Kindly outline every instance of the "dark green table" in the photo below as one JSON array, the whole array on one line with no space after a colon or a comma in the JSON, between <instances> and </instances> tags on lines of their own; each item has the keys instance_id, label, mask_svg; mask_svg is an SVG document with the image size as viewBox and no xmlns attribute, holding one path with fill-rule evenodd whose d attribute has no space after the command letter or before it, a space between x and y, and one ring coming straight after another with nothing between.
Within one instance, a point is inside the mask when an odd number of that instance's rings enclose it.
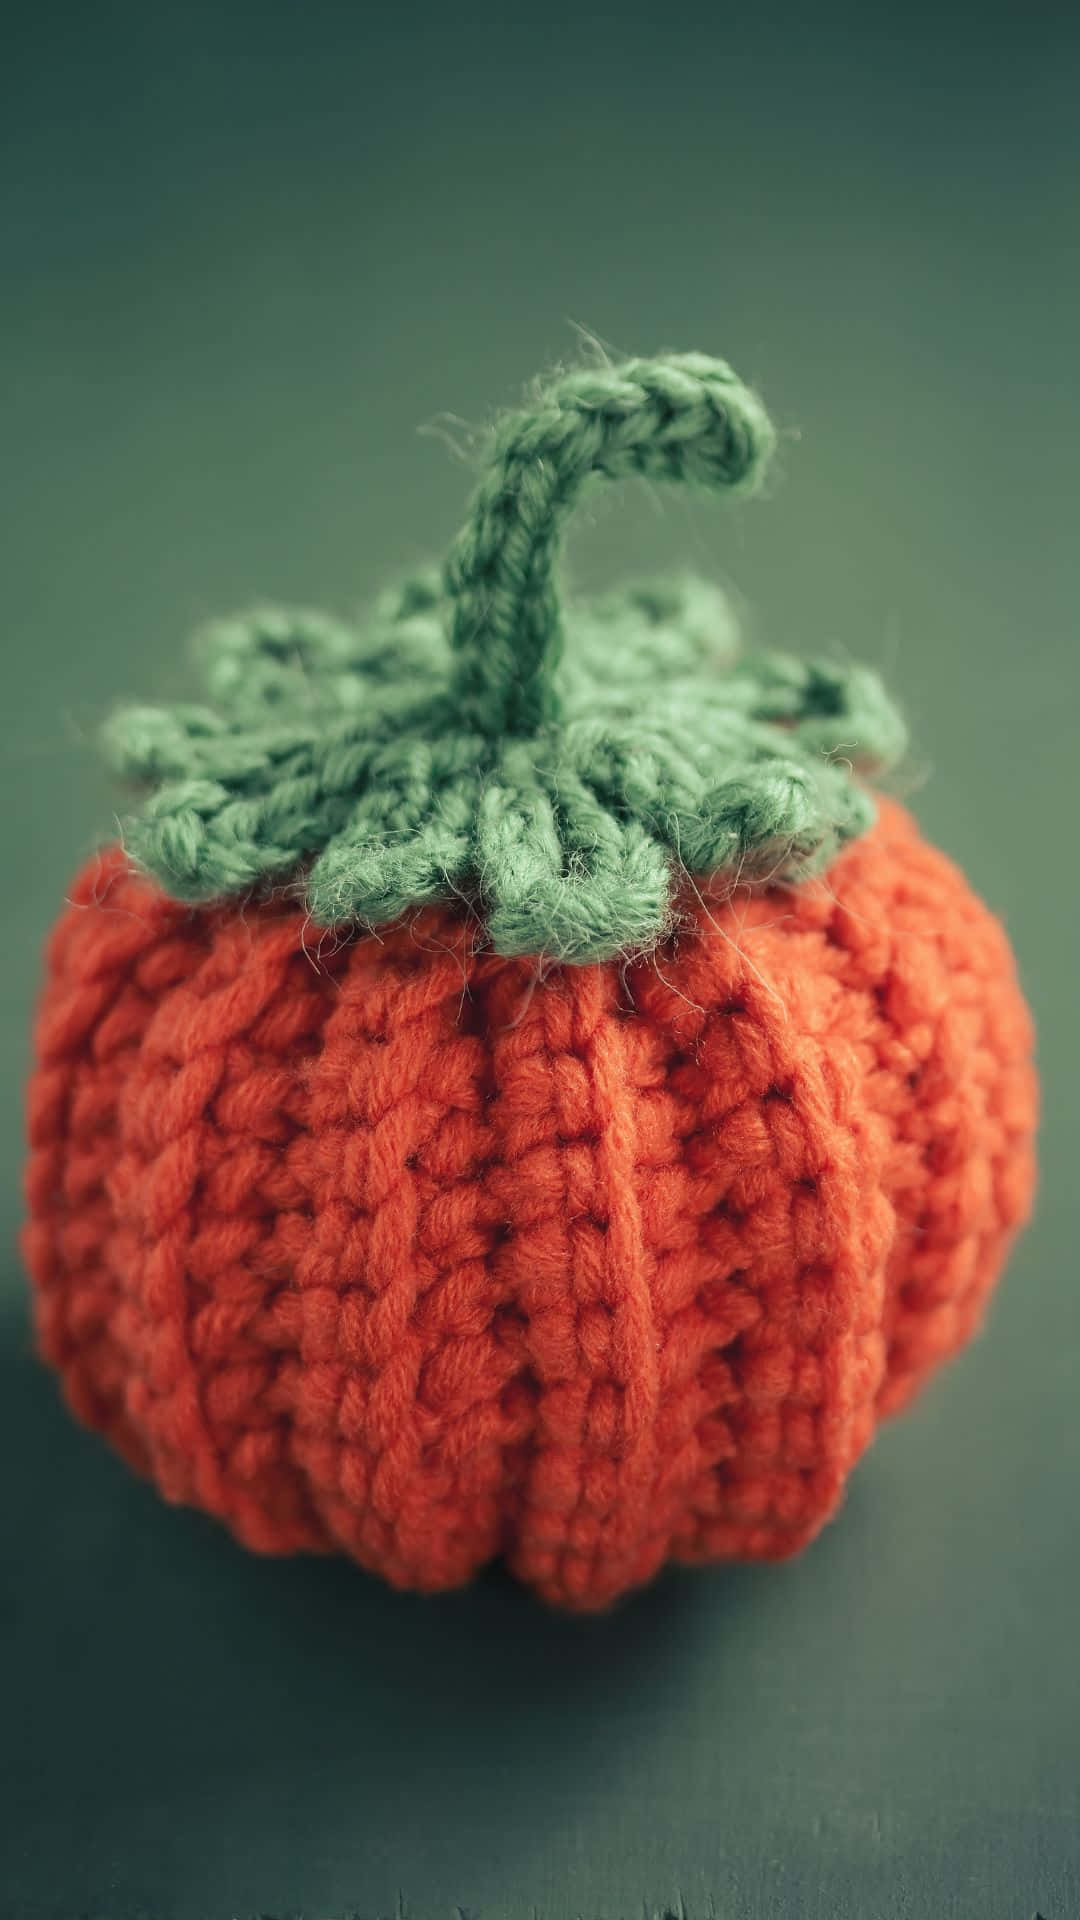
<instances>
[{"instance_id":1,"label":"dark green table","mask_svg":"<svg viewBox=\"0 0 1080 1920\"><path fill-rule=\"evenodd\" d=\"M875 26L872 9L734 20L725 7L520 8L184 6L59 7L9 22L5 52L5 586L0 814L4 836L4 1245L17 1228L18 1085L39 944L71 871L114 805L89 742L114 697L182 688L181 640L194 620L262 594L344 606L447 542L469 477L425 423L482 419L538 368L577 351L576 322L625 352L696 345L729 355L792 430L775 499L732 515L665 496L612 499L576 528L574 571L586 582L681 559L738 582L770 639L868 656L904 695L919 747L909 788L922 819L1008 919L1041 1025L1046 1092L1042 1206L980 1343L864 1463L842 1518L797 1566L668 1577L606 1621L549 1617L499 1576L438 1603L394 1597L343 1564L260 1564L197 1516L168 1511L64 1416L30 1353L21 1277L12 1254L2 1298L2 1914L15 1920L377 1915L628 1916L683 1901L690 1918L1073 1920L1080 1911L1080 1567L1077 1228L1076 812L1077 28L1061 11L909 10Z\"/></svg>"}]
</instances>

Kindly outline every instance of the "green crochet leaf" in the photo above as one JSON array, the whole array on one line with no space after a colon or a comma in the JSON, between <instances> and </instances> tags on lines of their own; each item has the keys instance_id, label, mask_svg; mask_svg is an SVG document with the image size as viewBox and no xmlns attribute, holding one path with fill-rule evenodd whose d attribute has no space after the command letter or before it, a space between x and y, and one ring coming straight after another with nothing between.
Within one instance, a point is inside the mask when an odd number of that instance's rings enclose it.
<instances>
[{"instance_id":1,"label":"green crochet leaf","mask_svg":"<svg viewBox=\"0 0 1080 1920\"><path fill-rule=\"evenodd\" d=\"M695 579L633 586L575 609L565 623L553 581L558 535L582 484L631 472L746 491L758 484L773 443L762 405L721 362L685 356L566 376L531 413L514 416L497 431L492 464L445 570L405 582L358 630L316 613L269 608L206 629L197 648L210 705L122 711L106 728L105 751L120 774L153 790L142 812L124 825L129 853L174 897L199 903L296 882L319 924L381 925L427 902L463 898L479 913L495 951L587 963L652 944L670 928L673 896L686 873L793 882L820 868L873 820L873 803L860 778L892 764L905 749L903 724L876 676L869 671L766 653L739 660L732 610L717 589Z\"/></svg>"}]
</instances>

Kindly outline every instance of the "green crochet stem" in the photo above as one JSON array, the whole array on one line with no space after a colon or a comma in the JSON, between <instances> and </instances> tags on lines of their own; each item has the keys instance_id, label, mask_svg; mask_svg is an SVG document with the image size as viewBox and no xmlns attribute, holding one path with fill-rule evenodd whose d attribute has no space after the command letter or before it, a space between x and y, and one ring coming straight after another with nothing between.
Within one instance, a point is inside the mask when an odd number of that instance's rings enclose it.
<instances>
[{"instance_id":1,"label":"green crochet stem","mask_svg":"<svg viewBox=\"0 0 1080 1920\"><path fill-rule=\"evenodd\" d=\"M775 434L762 404L722 362L695 354L572 373L552 387L534 410L509 416L498 429L493 458L447 564L446 581L452 606L451 642L460 659L456 677L461 711L484 735L527 735L562 718L555 672L564 650L564 622L554 574L560 536L585 484L595 475L613 480L632 475L745 493L757 487L773 452Z\"/></svg>"},{"instance_id":2,"label":"green crochet stem","mask_svg":"<svg viewBox=\"0 0 1080 1920\"><path fill-rule=\"evenodd\" d=\"M143 811L123 827L129 854L175 898L202 903L297 885L317 924L379 926L425 904L455 899L476 916L479 935L501 954L535 953L572 964L651 946L672 930L679 887L686 874L791 884L822 867L874 818L862 778L894 763L906 746L901 721L876 676L865 669L766 653L739 661L733 615L719 590L695 579L630 587L564 613L555 582L559 539L581 489L593 479L637 475L747 494L761 483L775 436L760 400L721 362L688 354L569 374L496 430L491 461L442 575L423 575L382 600L361 629L312 613L268 608L209 628L198 644L211 705L122 711L106 728L105 749L118 771L152 791Z\"/></svg>"}]
</instances>

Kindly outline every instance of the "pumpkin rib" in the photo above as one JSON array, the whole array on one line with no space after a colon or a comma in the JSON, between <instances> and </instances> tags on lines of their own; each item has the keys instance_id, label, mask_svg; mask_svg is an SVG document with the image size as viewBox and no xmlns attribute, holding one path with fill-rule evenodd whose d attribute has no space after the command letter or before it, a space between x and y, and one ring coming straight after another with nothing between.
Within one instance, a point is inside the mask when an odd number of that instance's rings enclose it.
<instances>
[{"instance_id":1,"label":"pumpkin rib","mask_svg":"<svg viewBox=\"0 0 1080 1920\"><path fill-rule=\"evenodd\" d=\"M678 1530L677 1557L782 1557L799 1549L836 1507L847 1473L872 1432L872 1398L883 1360L878 1329L883 1254L890 1227L889 1210L875 1193L876 1174L851 1123L849 1084L836 1078L808 1017L816 983L808 972L783 980L782 994L769 977L784 957L792 921L786 916L775 934L766 923L763 942L751 942L734 919L725 937L699 938L680 962L677 990L657 983L643 967L646 1015L662 1016L664 996L682 1045L690 1043L697 1060L678 1069L678 1087L694 1120L687 1153L697 1179L701 1278L709 1293L703 1335L715 1317L725 1338L705 1353L704 1374L729 1411L706 1413L701 1462L684 1512L698 1517Z\"/></svg>"},{"instance_id":2,"label":"pumpkin rib","mask_svg":"<svg viewBox=\"0 0 1080 1920\"><path fill-rule=\"evenodd\" d=\"M511 1230L498 1259L524 1313L531 1371L540 1388L528 1471L509 1559L518 1576L570 1602L627 1584L640 1555L640 1535L649 1522L659 1465L657 1427L660 1382L653 1258L638 1166L643 1134L635 1112L633 1042L617 1012L619 979L606 968L566 971L531 997L514 1026L506 1024L526 982L503 971L487 1000L497 1089L493 1112L501 1150L495 1187Z\"/></svg>"}]
</instances>

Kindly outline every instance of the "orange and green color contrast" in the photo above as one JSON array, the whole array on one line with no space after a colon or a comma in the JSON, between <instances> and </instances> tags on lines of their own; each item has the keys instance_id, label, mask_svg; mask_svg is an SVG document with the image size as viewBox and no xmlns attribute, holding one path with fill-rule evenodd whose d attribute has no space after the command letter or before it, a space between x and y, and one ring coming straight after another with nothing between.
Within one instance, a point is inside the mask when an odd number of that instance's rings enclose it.
<instances>
[{"instance_id":1,"label":"orange and green color contrast","mask_svg":"<svg viewBox=\"0 0 1080 1920\"><path fill-rule=\"evenodd\" d=\"M51 940L30 1094L27 1248L41 1345L76 1412L173 1500L203 1507L259 1552L341 1551L402 1587L453 1587L497 1557L552 1603L601 1608L672 1561L784 1557L804 1547L839 1505L849 1473L874 1433L973 1332L1031 1198L1036 1101L1031 1027L1002 927L875 782L904 752L903 724L868 670L774 654L741 657L726 600L700 582L637 586L583 608L563 607L556 568L561 529L583 486L630 475L746 493L761 483L774 438L761 402L722 363L690 354L567 375L499 427L469 518L445 568L387 597L363 627L271 608L215 627L200 641L208 704L123 712L107 730L112 761L149 794L122 840L86 865Z\"/></svg>"}]
</instances>

